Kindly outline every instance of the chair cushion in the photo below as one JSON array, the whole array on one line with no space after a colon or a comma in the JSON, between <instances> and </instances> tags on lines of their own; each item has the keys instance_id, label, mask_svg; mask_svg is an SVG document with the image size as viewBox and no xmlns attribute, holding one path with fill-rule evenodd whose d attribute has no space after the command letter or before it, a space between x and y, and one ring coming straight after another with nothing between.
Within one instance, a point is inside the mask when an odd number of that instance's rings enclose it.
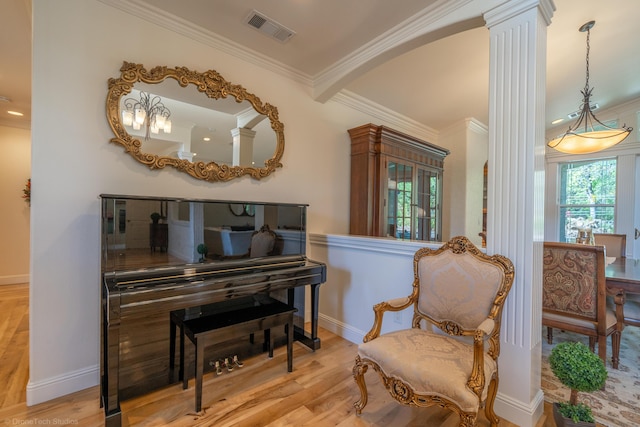
<instances>
[{"instance_id":1,"label":"chair cushion","mask_svg":"<svg viewBox=\"0 0 640 427\"><path fill-rule=\"evenodd\" d=\"M496 294L502 283L503 273L499 266L486 262L481 262L469 253L457 254L447 251L434 256L423 257L419 262L418 271L420 282L420 295L417 310L437 320L452 320L468 329L475 329L486 319L496 298Z\"/></svg>"},{"instance_id":2,"label":"chair cushion","mask_svg":"<svg viewBox=\"0 0 640 427\"><path fill-rule=\"evenodd\" d=\"M452 337L416 328L384 334L373 340L359 345L358 354L363 358L367 358L378 364L387 377L396 377L403 380L418 394L442 396L454 402L464 411L475 412L480 404L477 397L466 385L472 370L473 356L473 346L462 342ZM486 398L489 382L497 368L496 362L485 353L484 364L486 383L482 395L482 400Z\"/></svg>"},{"instance_id":3,"label":"chair cushion","mask_svg":"<svg viewBox=\"0 0 640 427\"><path fill-rule=\"evenodd\" d=\"M593 333L597 335L596 328L594 321L577 317L567 316L551 312L543 311L542 316L542 320L553 320L576 326L593 330ZM613 327L616 325L617 321L615 313L615 308L607 308L606 315L606 328L608 329Z\"/></svg>"}]
</instances>

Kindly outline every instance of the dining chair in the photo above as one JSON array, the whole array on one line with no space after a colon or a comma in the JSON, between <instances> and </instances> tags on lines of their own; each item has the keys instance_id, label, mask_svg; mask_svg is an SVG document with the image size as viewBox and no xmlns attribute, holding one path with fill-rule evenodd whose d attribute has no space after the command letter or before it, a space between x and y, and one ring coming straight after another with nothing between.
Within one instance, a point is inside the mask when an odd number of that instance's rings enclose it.
<instances>
[{"instance_id":1,"label":"dining chair","mask_svg":"<svg viewBox=\"0 0 640 427\"><path fill-rule=\"evenodd\" d=\"M611 335L612 351L612 367L618 368L621 334L624 327L622 309L614 310L607 307L607 294L605 272L604 247L570 243L544 242L543 259L543 301L542 325L547 327L547 339L550 345L553 339L553 328L578 333L588 336L590 349L595 352L595 344L598 343L598 354L606 366L607 337ZM622 304L617 299L616 304Z\"/></svg>"},{"instance_id":2,"label":"dining chair","mask_svg":"<svg viewBox=\"0 0 640 427\"><path fill-rule=\"evenodd\" d=\"M605 247L606 256L611 257L615 257L617 258L626 256L626 234L593 233L595 244L596 245L606 246Z\"/></svg>"},{"instance_id":3,"label":"dining chair","mask_svg":"<svg viewBox=\"0 0 640 427\"><path fill-rule=\"evenodd\" d=\"M360 390L360 398L354 405L359 416L369 400L364 375L370 366L378 373L391 397L403 404L423 407L438 405L456 412L460 418L459 426L476 426L478 410L483 407L487 418L494 427L500 422L493 409L498 386L498 358L500 351L501 311L514 279L514 269L511 261L500 255L487 256L465 237L457 236L438 249L421 248L415 254L413 260L414 277L412 295L379 303L373 307L375 317L373 326L358 349L353 371L354 378ZM413 306L412 328L381 334L384 313L388 311L400 311Z\"/></svg>"}]
</instances>

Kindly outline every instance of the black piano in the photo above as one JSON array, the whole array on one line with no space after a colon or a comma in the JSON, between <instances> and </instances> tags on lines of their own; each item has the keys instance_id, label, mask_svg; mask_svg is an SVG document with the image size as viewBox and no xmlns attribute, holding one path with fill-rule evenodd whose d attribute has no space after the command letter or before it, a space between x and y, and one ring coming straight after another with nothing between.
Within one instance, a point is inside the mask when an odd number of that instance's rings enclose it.
<instances>
[{"instance_id":1,"label":"black piano","mask_svg":"<svg viewBox=\"0 0 640 427\"><path fill-rule=\"evenodd\" d=\"M104 408L107 427L119 426L121 422L120 401L170 384L175 381L169 374L169 317L171 311L261 294L266 294L298 308L294 324L294 338L313 351L321 347L317 334L319 285L326 281L326 265L306 258L306 205L279 203L246 202L109 195L101 195L102 216L101 351L101 403ZM248 340L230 344L230 350L251 353ZM309 303L310 318L306 320L310 330L305 330L305 303Z\"/></svg>"}]
</instances>

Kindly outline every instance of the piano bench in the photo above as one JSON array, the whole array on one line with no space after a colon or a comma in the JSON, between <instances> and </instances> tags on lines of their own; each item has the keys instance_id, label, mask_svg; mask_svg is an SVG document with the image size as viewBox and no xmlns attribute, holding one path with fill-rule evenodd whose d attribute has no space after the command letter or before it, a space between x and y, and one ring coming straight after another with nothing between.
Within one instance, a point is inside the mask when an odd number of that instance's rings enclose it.
<instances>
[{"instance_id":1,"label":"piano bench","mask_svg":"<svg viewBox=\"0 0 640 427\"><path fill-rule=\"evenodd\" d=\"M292 372L293 364L293 315L298 309L264 295L256 295L251 297L234 299L227 301L172 311L170 315L170 355L169 374L172 380L174 368L176 327L180 329L179 380L183 380L183 389L188 389L188 379L184 369L184 340L185 334L195 346L195 412L201 411L203 374L204 368L204 350L207 346L243 336L252 334L257 331L265 330L265 336L269 357L273 357L274 339L270 332L271 328L284 325L287 341L287 366L288 372Z\"/></svg>"}]
</instances>

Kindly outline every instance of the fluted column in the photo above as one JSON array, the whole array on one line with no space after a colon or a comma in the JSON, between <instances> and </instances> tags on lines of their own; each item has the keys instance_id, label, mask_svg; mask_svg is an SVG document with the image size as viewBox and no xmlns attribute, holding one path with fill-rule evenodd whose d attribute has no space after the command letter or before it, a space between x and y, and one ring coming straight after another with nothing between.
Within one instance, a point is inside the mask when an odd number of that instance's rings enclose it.
<instances>
[{"instance_id":1,"label":"fluted column","mask_svg":"<svg viewBox=\"0 0 640 427\"><path fill-rule=\"evenodd\" d=\"M487 228L487 252L504 254L513 261L516 273L513 287L505 306L502 325L499 392L495 407L499 415L523 427L535 425L543 410L543 395L540 388L541 340L541 286L544 192L544 139L546 67L546 33L554 8L552 0L509 1L485 14L485 19L490 32L490 85Z\"/></svg>"},{"instance_id":2,"label":"fluted column","mask_svg":"<svg viewBox=\"0 0 640 427\"><path fill-rule=\"evenodd\" d=\"M232 166L252 166L254 140L256 133L254 130L246 128L233 128L231 132L233 139L233 155Z\"/></svg>"}]
</instances>

